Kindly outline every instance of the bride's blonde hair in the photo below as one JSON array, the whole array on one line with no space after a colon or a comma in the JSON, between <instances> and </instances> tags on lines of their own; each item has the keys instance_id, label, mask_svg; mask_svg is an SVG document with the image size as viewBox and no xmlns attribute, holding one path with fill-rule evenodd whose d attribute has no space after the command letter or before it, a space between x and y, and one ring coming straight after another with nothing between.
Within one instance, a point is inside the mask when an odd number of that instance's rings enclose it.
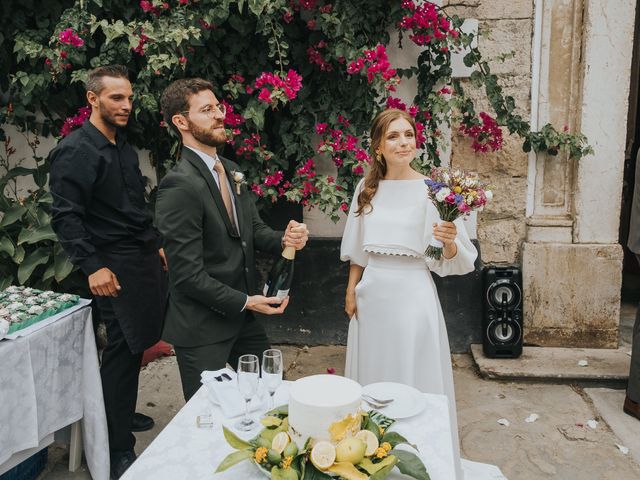
<instances>
[{"instance_id":1,"label":"bride's blonde hair","mask_svg":"<svg viewBox=\"0 0 640 480\"><path fill-rule=\"evenodd\" d=\"M391 123L396 120L401 118L407 120L411 126L416 136L416 127L414 118L404 111L397 109L389 109L381 112L376 116L372 124L370 135L371 142L370 147L370 153L372 160L364 181L364 185L358 196L358 208L355 215L370 213L372 209L371 201L375 194L378 188L380 180L386 175L387 169L386 161L384 156L376 154ZM368 212L364 211L368 206Z\"/></svg>"}]
</instances>

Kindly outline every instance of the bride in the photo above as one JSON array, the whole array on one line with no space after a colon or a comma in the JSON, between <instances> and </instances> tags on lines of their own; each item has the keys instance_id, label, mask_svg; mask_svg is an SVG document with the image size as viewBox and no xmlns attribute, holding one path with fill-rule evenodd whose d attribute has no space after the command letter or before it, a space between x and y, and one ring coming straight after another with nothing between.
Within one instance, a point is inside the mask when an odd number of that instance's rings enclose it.
<instances>
[{"instance_id":1,"label":"bride","mask_svg":"<svg viewBox=\"0 0 640 480\"><path fill-rule=\"evenodd\" d=\"M385 381L407 384L427 393L443 394L448 396L457 478L463 479L460 466L454 386L448 339L443 315L431 271L441 276L466 274L473 270L477 252L462 224L463 219L438 224L438 213L428 197L423 175L412 169L411 164L416 155L416 131L414 119L402 110L390 109L379 113L371 127L371 152L375 158L365 178L357 186L348 216L341 247L341 260L351 262L344 308L350 319L345 375L364 385ZM443 259L435 260L425 257L424 253L432 237L444 243Z\"/></svg>"}]
</instances>

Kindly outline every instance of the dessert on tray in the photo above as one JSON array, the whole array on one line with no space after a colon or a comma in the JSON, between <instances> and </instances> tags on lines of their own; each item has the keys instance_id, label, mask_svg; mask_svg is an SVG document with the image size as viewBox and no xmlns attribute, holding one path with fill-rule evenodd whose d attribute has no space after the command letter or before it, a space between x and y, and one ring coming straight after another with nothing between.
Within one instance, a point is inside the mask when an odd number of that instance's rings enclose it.
<instances>
[{"instance_id":1,"label":"dessert on tray","mask_svg":"<svg viewBox=\"0 0 640 480\"><path fill-rule=\"evenodd\" d=\"M0 321L6 321L9 325L7 335L22 329L23 329L52 316L78 303L79 297L76 295L46 291L20 286L11 286L0 292Z\"/></svg>"}]
</instances>

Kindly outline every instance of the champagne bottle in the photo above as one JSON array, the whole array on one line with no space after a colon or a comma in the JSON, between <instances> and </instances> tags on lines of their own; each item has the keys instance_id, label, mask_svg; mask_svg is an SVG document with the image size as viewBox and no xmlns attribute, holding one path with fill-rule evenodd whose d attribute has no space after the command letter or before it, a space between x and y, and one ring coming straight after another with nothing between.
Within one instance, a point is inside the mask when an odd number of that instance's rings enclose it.
<instances>
[{"instance_id":1,"label":"champagne bottle","mask_svg":"<svg viewBox=\"0 0 640 480\"><path fill-rule=\"evenodd\" d=\"M291 285L294 269L295 248L291 247L285 247L279 259L274 264L270 272L266 283L263 289L263 295L269 297L277 297L282 300L288 296ZM277 307L276 304L271 306Z\"/></svg>"}]
</instances>

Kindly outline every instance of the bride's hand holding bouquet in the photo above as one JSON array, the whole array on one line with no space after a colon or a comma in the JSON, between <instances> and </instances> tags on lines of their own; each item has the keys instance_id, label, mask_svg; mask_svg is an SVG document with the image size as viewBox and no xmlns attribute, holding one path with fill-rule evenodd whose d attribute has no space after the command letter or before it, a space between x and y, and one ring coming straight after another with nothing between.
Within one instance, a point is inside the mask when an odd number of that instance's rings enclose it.
<instances>
[{"instance_id":1,"label":"bride's hand holding bouquet","mask_svg":"<svg viewBox=\"0 0 640 480\"><path fill-rule=\"evenodd\" d=\"M433 169L429 178L425 179L425 183L428 187L429 197L438 211L441 221L434 229L434 235L424 254L439 261L443 254L443 247L447 247L454 242L457 232L456 227L452 222L461 216L468 215L474 210L481 211L486 203L493 198L492 188L482 182L477 176L458 169L442 168Z\"/></svg>"}]
</instances>

